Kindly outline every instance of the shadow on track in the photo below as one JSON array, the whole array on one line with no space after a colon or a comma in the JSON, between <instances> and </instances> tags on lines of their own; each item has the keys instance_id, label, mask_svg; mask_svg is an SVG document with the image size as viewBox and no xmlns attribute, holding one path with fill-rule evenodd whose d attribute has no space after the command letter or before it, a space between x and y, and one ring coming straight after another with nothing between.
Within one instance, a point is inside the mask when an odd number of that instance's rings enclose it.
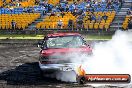
<instances>
[{"instance_id":1,"label":"shadow on track","mask_svg":"<svg viewBox=\"0 0 132 88\"><path fill-rule=\"evenodd\" d=\"M35 63L26 63L19 66L14 69L11 69L7 71L0 73L0 81L5 80L3 81L7 81L7 84L12 85L36 85L51 84L56 84L65 83L60 81L59 81L54 78L50 78L42 77L41 71L37 62L33 62Z\"/></svg>"}]
</instances>

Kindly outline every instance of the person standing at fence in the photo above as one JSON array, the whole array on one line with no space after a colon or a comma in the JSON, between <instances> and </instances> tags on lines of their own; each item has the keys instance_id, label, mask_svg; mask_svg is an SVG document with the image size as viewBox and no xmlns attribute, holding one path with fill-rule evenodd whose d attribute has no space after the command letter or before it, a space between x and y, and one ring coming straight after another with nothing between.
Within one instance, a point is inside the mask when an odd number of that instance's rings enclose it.
<instances>
[{"instance_id":1,"label":"person standing at fence","mask_svg":"<svg viewBox=\"0 0 132 88\"><path fill-rule=\"evenodd\" d=\"M60 14L62 17L62 19L65 15L65 14L63 10Z\"/></svg>"},{"instance_id":2,"label":"person standing at fence","mask_svg":"<svg viewBox=\"0 0 132 88\"><path fill-rule=\"evenodd\" d=\"M129 8L127 11L127 15L131 15L131 10Z\"/></svg>"},{"instance_id":3,"label":"person standing at fence","mask_svg":"<svg viewBox=\"0 0 132 88\"><path fill-rule=\"evenodd\" d=\"M104 15L103 14L102 19L106 20L105 21L105 23L108 17L105 12Z\"/></svg>"},{"instance_id":4,"label":"person standing at fence","mask_svg":"<svg viewBox=\"0 0 132 88\"><path fill-rule=\"evenodd\" d=\"M63 25L63 21L61 20L59 20L57 25L59 29L62 29Z\"/></svg>"},{"instance_id":5,"label":"person standing at fence","mask_svg":"<svg viewBox=\"0 0 132 88\"><path fill-rule=\"evenodd\" d=\"M66 8L66 12L69 12L69 5L67 5Z\"/></svg>"},{"instance_id":6,"label":"person standing at fence","mask_svg":"<svg viewBox=\"0 0 132 88\"><path fill-rule=\"evenodd\" d=\"M68 24L68 28L73 28L73 20L69 19Z\"/></svg>"},{"instance_id":7,"label":"person standing at fence","mask_svg":"<svg viewBox=\"0 0 132 88\"><path fill-rule=\"evenodd\" d=\"M99 14L96 20L96 22L100 23L102 19L103 18L99 15L101 14Z\"/></svg>"},{"instance_id":8,"label":"person standing at fence","mask_svg":"<svg viewBox=\"0 0 132 88\"><path fill-rule=\"evenodd\" d=\"M77 29L82 29L83 27L83 16L81 15L79 15L76 21L77 23Z\"/></svg>"},{"instance_id":9,"label":"person standing at fence","mask_svg":"<svg viewBox=\"0 0 132 88\"><path fill-rule=\"evenodd\" d=\"M13 19L11 23L12 29L16 29L16 23Z\"/></svg>"}]
</instances>

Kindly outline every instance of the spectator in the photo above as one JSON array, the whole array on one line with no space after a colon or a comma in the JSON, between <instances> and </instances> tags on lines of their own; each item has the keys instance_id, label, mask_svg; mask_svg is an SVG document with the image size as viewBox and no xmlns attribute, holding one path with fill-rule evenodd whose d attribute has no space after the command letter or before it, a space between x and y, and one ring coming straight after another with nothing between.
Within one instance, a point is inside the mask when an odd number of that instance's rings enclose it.
<instances>
[{"instance_id":1,"label":"spectator","mask_svg":"<svg viewBox=\"0 0 132 88\"><path fill-rule=\"evenodd\" d=\"M42 15L43 17L46 13L45 7L43 6L41 6L42 11Z\"/></svg>"},{"instance_id":2,"label":"spectator","mask_svg":"<svg viewBox=\"0 0 132 88\"><path fill-rule=\"evenodd\" d=\"M99 8L101 8L101 4L99 2L98 7Z\"/></svg>"},{"instance_id":3,"label":"spectator","mask_svg":"<svg viewBox=\"0 0 132 88\"><path fill-rule=\"evenodd\" d=\"M67 5L66 8L66 12L70 11L69 10L69 5Z\"/></svg>"},{"instance_id":4,"label":"spectator","mask_svg":"<svg viewBox=\"0 0 132 88\"><path fill-rule=\"evenodd\" d=\"M95 3L96 7L98 4L98 2L96 0Z\"/></svg>"},{"instance_id":5,"label":"spectator","mask_svg":"<svg viewBox=\"0 0 132 88\"><path fill-rule=\"evenodd\" d=\"M60 4L59 9L61 12L65 10L64 9Z\"/></svg>"},{"instance_id":6,"label":"spectator","mask_svg":"<svg viewBox=\"0 0 132 88\"><path fill-rule=\"evenodd\" d=\"M54 6L53 5L51 13L52 12L57 12L57 8Z\"/></svg>"},{"instance_id":7,"label":"spectator","mask_svg":"<svg viewBox=\"0 0 132 88\"><path fill-rule=\"evenodd\" d=\"M89 2L86 6L86 10L87 12L90 11L90 6Z\"/></svg>"},{"instance_id":8,"label":"spectator","mask_svg":"<svg viewBox=\"0 0 132 88\"><path fill-rule=\"evenodd\" d=\"M12 29L16 29L16 23L13 19L11 23Z\"/></svg>"},{"instance_id":9,"label":"spectator","mask_svg":"<svg viewBox=\"0 0 132 88\"><path fill-rule=\"evenodd\" d=\"M102 15L102 19L106 20L105 21L105 23L108 17L106 14L106 12L103 17Z\"/></svg>"},{"instance_id":10,"label":"spectator","mask_svg":"<svg viewBox=\"0 0 132 88\"><path fill-rule=\"evenodd\" d=\"M99 15L101 14L99 14L97 19L96 19L98 23L100 23L102 19L103 18Z\"/></svg>"},{"instance_id":11,"label":"spectator","mask_svg":"<svg viewBox=\"0 0 132 88\"><path fill-rule=\"evenodd\" d=\"M106 3L106 0L102 0L102 4Z\"/></svg>"},{"instance_id":12,"label":"spectator","mask_svg":"<svg viewBox=\"0 0 132 88\"><path fill-rule=\"evenodd\" d=\"M75 10L72 12L73 16L77 16L78 14L77 15L77 10Z\"/></svg>"},{"instance_id":13,"label":"spectator","mask_svg":"<svg viewBox=\"0 0 132 88\"><path fill-rule=\"evenodd\" d=\"M77 29L83 28L83 18L80 14L77 19Z\"/></svg>"},{"instance_id":14,"label":"spectator","mask_svg":"<svg viewBox=\"0 0 132 88\"><path fill-rule=\"evenodd\" d=\"M27 10L28 13L32 13L33 12L33 8L32 7L28 7Z\"/></svg>"},{"instance_id":15,"label":"spectator","mask_svg":"<svg viewBox=\"0 0 132 88\"><path fill-rule=\"evenodd\" d=\"M77 18L77 19L82 20L83 20L83 15L79 15Z\"/></svg>"},{"instance_id":16,"label":"spectator","mask_svg":"<svg viewBox=\"0 0 132 88\"><path fill-rule=\"evenodd\" d=\"M59 20L57 25L59 29L62 29L63 25L63 21L61 20Z\"/></svg>"},{"instance_id":17,"label":"spectator","mask_svg":"<svg viewBox=\"0 0 132 88\"><path fill-rule=\"evenodd\" d=\"M88 3L89 3L92 1L90 0L85 1Z\"/></svg>"},{"instance_id":18,"label":"spectator","mask_svg":"<svg viewBox=\"0 0 132 88\"><path fill-rule=\"evenodd\" d=\"M96 20L96 18L94 14L91 15L91 19L94 23Z\"/></svg>"},{"instance_id":19,"label":"spectator","mask_svg":"<svg viewBox=\"0 0 132 88\"><path fill-rule=\"evenodd\" d=\"M96 9L92 7L90 11L91 11L92 14L95 10Z\"/></svg>"},{"instance_id":20,"label":"spectator","mask_svg":"<svg viewBox=\"0 0 132 88\"><path fill-rule=\"evenodd\" d=\"M72 28L73 26L73 20L69 19L68 24L68 28Z\"/></svg>"},{"instance_id":21,"label":"spectator","mask_svg":"<svg viewBox=\"0 0 132 88\"><path fill-rule=\"evenodd\" d=\"M60 15L60 13L55 14L59 17Z\"/></svg>"},{"instance_id":22,"label":"spectator","mask_svg":"<svg viewBox=\"0 0 132 88\"><path fill-rule=\"evenodd\" d=\"M114 0L114 2L113 3L117 5L119 4L119 1L118 0Z\"/></svg>"},{"instance_id":23,"label":"spectator","mask_svg":"<svg viewBox=\"0 0 132 88\"><path fill-rule=\"evenodd\" d=\"M19 7L20 5L19 1L16 2L16 7Z\"/></svg>"},{"instance_id":24,"label":"spectator","mask_svg":"<svg viewBox=\"0 0 132 88\"><path fill-rule=\"evenodd\" d=\"M122 7L123 1L124 0L119 0L120 6L121 7Z\"/></svg>"},{"instance_id":25,"label":"spectator","mask_svg":"<svg viewBox=\"0 0 132 88\"><path fill-rule=\"evenodd\" d=\"M129 9L128 8L127 15L131 15L131 10Z\"/></svg>"},{"instance_id":26,"label":"spectator","mask_svg":"<svg viewBox=\"0 0 132 88\"><path fill-rule=\"evenodd\" d=\"M77 14L80 15L84 12L83 11L81 8L80 10L78 10Z\"/></svg>"},{"instance_id":27,"label":"spectator","mask_svg":"<svg viewBox=\"0 0 132 88\"><path fill-rule=\"evenodd\" d=\"M112 0L108 0L106 8L110 9L112 4L111 1Z\"/></svg>"},{"instance_id":28,"label":"spectator","mask_svg":"<svg viewBox=\"0 0 132 88\"><path fill-rule=\"evenodd\" d=\"M72 4L73 10L75 10L77 9L77 3L75 1L73 5Z\"/></svg>"},{"instance_id":29,"label":"spectator","mask_svg":"<svg viewBox=\"0 0 132 88\"><path fill-rule=\"evenodd\" d=\"M65 14L63 10L60 14L62 17L63 18Z\"/></svg>"},{"instance_id":30,"label":"spectator","mask_svg":"<svg viewBox=\"0 0 132 88\"><path fill-rule=\"evenodd\" d=\"M13 7L12 5L9 9L11 12L12 13L14 8Z\"/></svg>"},{"instance_id":31,"label":"spectator","mask_svg":"<svg viewBox=\"0 0 132 88\"><path fill-rule=\"evenodd\" d=\"M132 29L132 16L129 20L128 25L128 29Z\"/></svg>"},{"instance_id":32,"label":"spectator","mask_svg":"<svg viewBox=\"0 0 132 88\"><path fill-rule=\"evenodd\" d=\"M61 2L67 4L68 3L67 0L61 0Z\"/></svg>"},{"instance_id":33,"label":"spectator","mask_svg":"<svg viewBox=\"0 0 132 88\"><path fill-rule=\"evenodd\" d=\"M92 21L92 16L90 14L88 17L88 20Z\"/></svg>"},{"instance_id":34,"label":"spectator","mask_svg":"<svg viewBox=\"0 0 132 88\"><path fill-rule=\"evenodd\" d=\"M40 2L40 0L35 0L35 4L38 5Z\"/></svg>"},{"instance_id":35,"label":"spectator","mask_svg":"<svg viewBox=\"0 0 132 88\"><path fill-rule=\"evenodd\" d=\"M83 17L86 16L86 12L83 12L82 15Z\"/></svg>"},{"instance_id":36,"label":"spectator","mask_svg":"<svg viewBox=\"0 0 132 88\"><path fill-rule=\"evenodd\" d=\"M53 16L55 16L55 13L53 12L51 12L50 17Z\"/></svg>"},{"instance_id":37,"label":"spectator","mask_svg":"<svg viewBox=\"0 0 132 88\"><path fill-rule=\"evenodd\" d=\"M52 10L50 6L50 4L45 4L48 2L45 2L44 5L45 9L48 9L46 10L51 11Z\"/></svg>"}]
</instances>

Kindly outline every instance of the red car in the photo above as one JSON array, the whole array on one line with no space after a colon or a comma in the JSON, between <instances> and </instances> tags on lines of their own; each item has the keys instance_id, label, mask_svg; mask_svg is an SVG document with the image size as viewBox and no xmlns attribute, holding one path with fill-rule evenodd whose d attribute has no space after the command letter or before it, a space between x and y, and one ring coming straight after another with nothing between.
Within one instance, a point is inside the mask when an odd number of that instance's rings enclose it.
<instances>
[{"instance_id":1,"label":"red car","mask_svg":"<svg viewBox=\"0 0 132 88\"><path fill-rule=\"evenodd\" d=\"M92 54L92 50L90 46L86 44L86 40L85 42L83 38L81 35L82 34L76 33L55 33L53 34L49 34L44 37L43 41L42 41L38 43L39 47L41 47L39 62L40 69L45 73L53 73L57 71L70 71L74 70L74 63L70 60L73 59L73 58L68 57L69 54L72 55L72 53L79 53Z\"/></svg>"}]
</instances>

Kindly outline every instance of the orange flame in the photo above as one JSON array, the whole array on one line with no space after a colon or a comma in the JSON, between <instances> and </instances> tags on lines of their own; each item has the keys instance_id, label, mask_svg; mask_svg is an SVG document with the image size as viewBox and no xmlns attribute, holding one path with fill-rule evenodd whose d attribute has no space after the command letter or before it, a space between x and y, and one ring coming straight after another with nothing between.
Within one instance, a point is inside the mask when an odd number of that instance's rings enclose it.
<instances>
[{"instance_id":1,"label":"orange flame","mask_svg":"<svg viewBox=\"0 0 132 88\"><path fill-rule=\"evenodd\" d=\"M82 66L81 64L78 68L78 75L80 76L84 76L86 74L84 68L83 70Z\"/></svg>"}]
</instances>

